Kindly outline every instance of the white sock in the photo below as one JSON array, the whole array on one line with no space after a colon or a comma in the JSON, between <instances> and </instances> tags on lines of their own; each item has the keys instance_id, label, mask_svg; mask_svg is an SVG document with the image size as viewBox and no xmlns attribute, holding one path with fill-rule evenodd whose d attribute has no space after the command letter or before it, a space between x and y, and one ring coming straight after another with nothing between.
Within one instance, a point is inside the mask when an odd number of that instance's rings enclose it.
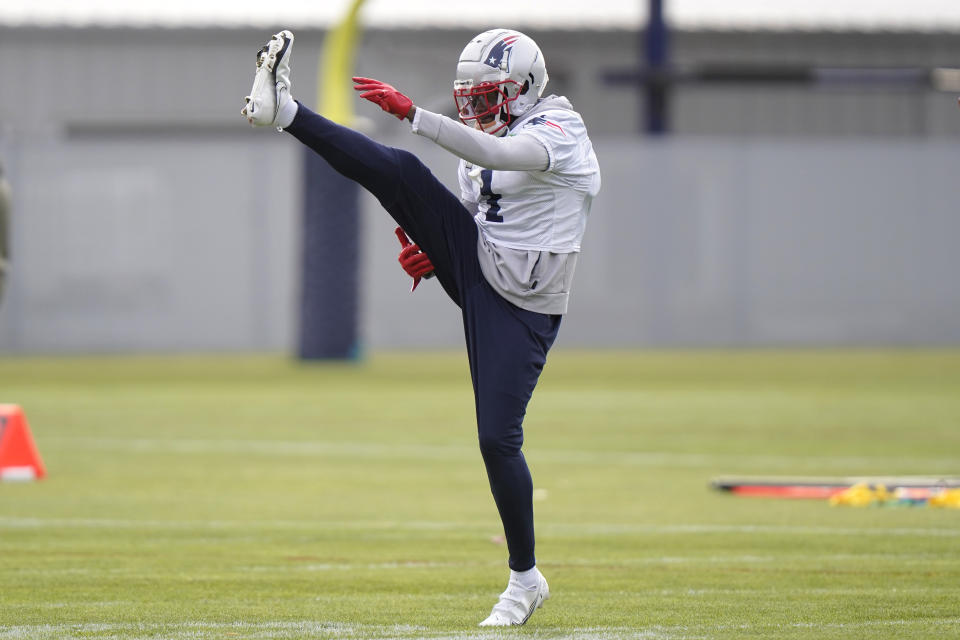
<instances>
[{"instance_id":1,"label":"white sock","mask_svg":"<svg viewBox=\"0 0 960 640\"><path fill-rule=\"evenodd\" d=\"M522 572L518 572L511 570L511 575L510 580L518 582L525 590L532 591L538 587L539 581L539 572L535 566L530 569Z\"/></svg>"},{"instance_id":2,"label":"white sock","mask_svg":"<svg viewBox=\"0 0 960 640\"><path fill-rule=\"evenodd\" d=\"M275 123L277 127L282 129L288 127L293 121L297 113L299 106L297 102L291 98L284 104L279 109Z\"/></svg>"}]
</instances>

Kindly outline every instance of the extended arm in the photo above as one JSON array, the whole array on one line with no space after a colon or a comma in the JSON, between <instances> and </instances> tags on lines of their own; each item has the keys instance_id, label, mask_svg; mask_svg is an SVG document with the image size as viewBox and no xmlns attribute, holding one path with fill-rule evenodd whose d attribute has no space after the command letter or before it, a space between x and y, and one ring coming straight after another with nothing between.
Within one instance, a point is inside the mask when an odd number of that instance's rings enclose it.
<instances>
[{"instance_id":1,"label":"extended arm","mask_svg":"<svg viewBox=\"0 0 960 640\"><path fill-rule=\"evenodd\" d=\"M416 107L408 97L390 85L374 79L359 77L354 77L355 89L361 92L360 96L377 104L384 110L401 119L409 119L412 123L414 132L428 138L455 155L471 163L487 169L502 170L545 170L549 165L549 156L546 148L532 136L523 135L498 138L469 127L444 116Z\"/></svg>"},{"instance_id":2,"label":"extended arm","mask_svg":"<svg viewBox=\"0 0 960 640\"><path fill-rule=\"evenodd\" d=\"M526 135L498 137L487 134L446 117L420 108L413 108L412 129L414 133L428 138L447 150L470 163L489 169L500 170L544 170L548 167L549 159L546 148L532 136Z\"/></svg>"}]
</instances>

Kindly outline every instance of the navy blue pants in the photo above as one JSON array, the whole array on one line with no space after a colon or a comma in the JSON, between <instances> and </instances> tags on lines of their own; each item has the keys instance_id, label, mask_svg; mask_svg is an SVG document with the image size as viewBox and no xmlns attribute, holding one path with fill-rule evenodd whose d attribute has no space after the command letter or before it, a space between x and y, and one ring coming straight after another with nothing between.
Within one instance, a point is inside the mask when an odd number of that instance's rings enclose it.
<instances>
[{"instance_id":1,"label":"navy blue pants","mask_svg":"<svg viewBox=\"0 0 960 640\"><path fill-rule=\"evenodd\" d=\"M509 549L509 568L520 572L535 566L532 481L521 447L523 443L522 425L527 405L559 328L561 316L530 312L513 305L493 290L482 274L477 255L478 229L470 214L455 195L442 185L417 157L406 151L382 145L351 129L336 124L300 105L296 118L286 130L325 159L338 172L369 190L386 210L431 259L441 286L461 309L475 398L480 448Z\"/></svg>"}]
</instances>

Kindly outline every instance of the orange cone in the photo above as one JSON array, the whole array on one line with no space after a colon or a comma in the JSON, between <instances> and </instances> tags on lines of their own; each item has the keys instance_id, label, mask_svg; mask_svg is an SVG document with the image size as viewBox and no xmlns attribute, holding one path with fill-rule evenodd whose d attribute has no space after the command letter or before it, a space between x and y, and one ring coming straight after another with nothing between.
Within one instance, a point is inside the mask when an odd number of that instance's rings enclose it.
<instances>
[{"instance_id":1,"label":"orange cone","mask_svg":"<svg viewBox=\"0 0 960 640\"><path fill-rule=\"evenodd\" d=\"M45 468L36 447L23 411L20 406L11 404L0 404L0 481L23 481L43 478L46 474Z\"/></svg>"}]
</instances>

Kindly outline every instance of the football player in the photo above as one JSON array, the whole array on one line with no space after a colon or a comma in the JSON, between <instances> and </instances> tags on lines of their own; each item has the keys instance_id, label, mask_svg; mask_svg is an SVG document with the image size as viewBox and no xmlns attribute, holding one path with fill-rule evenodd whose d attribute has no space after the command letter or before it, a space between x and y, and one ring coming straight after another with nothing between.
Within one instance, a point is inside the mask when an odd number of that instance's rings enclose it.
<instances>
[{"instance_id":1,"label":"football player","mask_svg":"<svg viewBox=\"0 0 960 640\"><path fill-rule=\"evenodd\" d=\"M566 98L544 94L548 79L544 56L532 38L511 29L491 29L473 38L460 54L453 91L460 122L415 106L411 99L389 84L370 78L352 78L360 95L401 120L409 120L413 133L428 138L459 158L459 198L444 187L413 153L383 145L314 113L291 96L290 63L294 35L283 30L259 51L253 87L241 112L251 124L285 130L327 160L334 169L368 189L414 242L417 249L405 248L408 263L422 251L428 258L407 271L416 276L432 272L451 299L461 308L475 401L480 449L508 545L510 574L507 587L481 626L523 625L550 595L547 582L535 565L532 479L521 450L525 410L568 305L571 283L591 203L600 189L600 171L584 122Z\"/></svg>"}]
</instances>

